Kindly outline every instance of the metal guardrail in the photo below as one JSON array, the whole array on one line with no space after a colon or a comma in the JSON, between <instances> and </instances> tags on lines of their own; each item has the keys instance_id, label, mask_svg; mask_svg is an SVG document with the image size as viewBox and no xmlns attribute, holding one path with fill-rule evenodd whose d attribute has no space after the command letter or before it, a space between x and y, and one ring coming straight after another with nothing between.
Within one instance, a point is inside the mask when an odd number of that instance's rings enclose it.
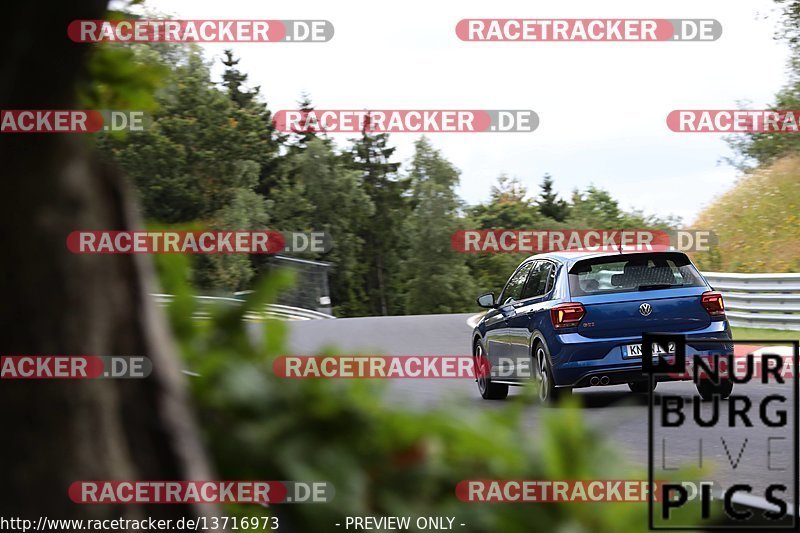
<instances>
[{"instance_id":1,"label":"metal guardrail","mask_svg":"<svg viewBox=\"0 0 800 533\"><path fill-rule=\"evenodd\" d=\"M800 330L800 274L789 273L783 274L751 274L704 272L703 274L713 288L723 293L726 307L726 314L732 325L741 327L768 328L791 330ZM244 319L256 321L268 319L295 320L330 319L335 317L318 311L276 304L269 304L256 311L250 311ZM198 301L200 309L195 313L195 318L201 319L208 318L209 312L202 307L216 305L241 305L245 300L238 297L246 293L242 292L230 297L206 296L194 296ZM165 305L172 300L173 296L168 294L152 294L160 305Z\"/></svg>"},{"instance_id":2,"label":"metal guardrail","mask_svg":"<svg viewBox=\"0 0 800 533\"><path fill-rule=\"evenodd\" d=\"M713 288L723 293L726 309L726 314L732 325L744 327L800 330L800 274L789 273L783 274L749 274L707 272L702 273Z\"/></svg>"},{"instance_id":3,"label":"metal guardrail","mask_svg":"<svg viewBox=\"0 0 800 533\"><path fill-rule=\"evenodd\" d=\"M245 314L245 320L254 321L260 321L268 319L292 320L332 319L336 317L317 311L282 305L272 304L266 304L261 309L251 311ZM196 319L208 319L210 314L206 307L225 305L240 306L246 301L242 298L209 296L198 295L194 296L199 308L192 317ZM151 295L160 306L165 306L173 300L174 295L157 293Z\"/></svg>"}]
</instances>

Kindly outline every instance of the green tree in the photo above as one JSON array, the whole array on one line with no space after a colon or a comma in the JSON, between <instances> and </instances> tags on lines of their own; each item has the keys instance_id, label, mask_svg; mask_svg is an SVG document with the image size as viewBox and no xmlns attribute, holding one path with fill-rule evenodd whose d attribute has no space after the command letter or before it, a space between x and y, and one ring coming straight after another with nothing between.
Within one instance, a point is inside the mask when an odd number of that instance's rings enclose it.
<instances>
[{"instance_id":1,"label":"green tree","mask_svg":"<svg viewBox=\"0 0 800 533\"><path fill-rule=\"evenodd\" d=\"M246 255L240 254L215 254L213 255L199 255L196 259L196 269L195 280L199 286L225 290L227 292L232 292L249 288L251 282L255 274L250 258ZM247 188L240 188L235 191L231 202L219 210L208 223L209 229L223 231L266 229L269 219L268 208L272 201L265 202L262 196Z\"/></svg>"},{"instance_id":2,"label":"green tree","mask_svg":"<svg viewBox=\"0 0 800 533\"><path fill-rule=\"evenodd\" d=\"M735 134L726 139L736 156L728 161L741 170L749 172L759 165L769 165L781 157L800 151L800 136L777 132ZM800 0L774 0L782 9L781 27L775 36L784 41L789 45L790 51L788 66L789 82L777 92L774 103L769 107L774 110L800 110Z\"/></svg>"},{"instance_id":3,"label":"green tree","mask_svg":"<svg viewBox=\"0 0 800 533\"><path fill-rule=\"evenodd\" d=\"M518 180L509 178L505 175L499 175L496 185L492 186L489 202L472 206L467 209L467 224L471 229L486 230L522 230L555 229L559 225L547 219L541 214L534 202L529 199L527 188ZM478 292L494 291L497 296L510 275L523 259L531 254L525 253L471 253L467 255L467 260L472 276L478 287Z\"/></svg>"},{"instance_id":4,"label":"green tree","mask_svg":"<svg viewBox=\"0 0 800 533\"><path fill-rule=\"evenodd\" d=\"M260 86L254 88L249 90L243 88L249 76L236 68L240 60L234 57L231 49L224 50L225 57L221 62L225 67L222 77L224 86L226 87L228 95L239 107L247 107L253 103L259 92Z\"/></svg>"},{"instance_id":5,"label":"green tree","mask_svg":"<svg viewBox=\"0 0 800 533\"><path fill-rule=\"evenodd\" d=\"M268 201L254 193L277 152L277 146L265 128L270 121L265 106L252 99L244 108L217 89L210 77L209 69L198 48L189 46L181 51L171 47L156 47L140 49L146 60L161 62L169 73L161 90L156 93L157 106L145 131L131 133L125 138L102 136L97 145L123 169L136 187L146 219L155 224L193 224L220 229L264 229ZM242 288L253 276L248 257L207 258L198 256L195 266L196 281L205 289L229 289Z\"/></svg>"},{"instance_id":6,"label":"green tree","mask_svg":"<svg viewBox=\"0 0 800 533\"><path fill-rule=\"evenodd\" d=\"M673 229L680 225L680 218L671 216L661 217L645 214L641 211L626 211L620 208L618 201L606 190L591 185L581 192L577 189L573 191L569 217L566 221L571 229Z\"/></svg>"},{"instance_id":7,"label":"green tree","mask_svg":"<svg viewBox=\"0 0 800 533\"><path fill-rule=\"evenodd\" d=\"M533 203L528 197L528 191L519 180L510 178L502 174L497 179L497 183L491 187L490 199L488 203L475 205L468 209L468 215L476 229L528 229L541 227L543 219Z\"/></svg>"},{"instance_id":8,"label":"green tree","mask_svg":"<svg viewBox=\"0 0 800 533\"><path fill-rule=\"evenodd\" d=\"M624 219L624 214L617 201L605 190L591 185L582 193L576 188L573 192L571 202L571 212L569 221L573 228L610 229L616 229Z\"/></svg>"},{"instance_id":9,"label":"green tree","mask_svg":"<svg viewBox=\"0 0 800 533\"><path fill-rule=\"evenodd\" d=\"M796 134L776 132L755 132L729 136L726 140L737 156L728 161L740 170L749 172L759 165L769 165L781 157L800 151L800 137ZM774 103L768 107L774 110L795 110L800 109L800 80L792 82L776 94Z\"/></svg>"},{"instance_id":10,"label":"green tree","mask_svg":"<svg viewBox=\"0 0 800 533\"><path fill-rule=\"evenodd\" d=\"M327 232L332 238L333 245L330 251L318 258L335 263L330 279L332 301L336 314L343 316L366 315L367 309L363 279L366 266L362 260L363 241L360 232L374 212L372 201L363 189L363 184L359 172L347 168L342 159L331 147L329 142L312 137L303 151L288 154L282 166L286 173L281 178L272 195L274 203L273 216L280 221L282 230L307 231L311 230Z\"/></svg>"},{"instance_id":11,"label":"green tree","mask_svg":"<svg viewBox=\"0 0 800 533\"><path fill-rule=\"evenodd\" d=\"M280 145L285 140L284 136L275 130L271 112L263 101L259 85L249 90L245 85L248 79L248 75L237 68L240 59L234 58L231 50L225 50L225 59L221 60L225 68L222 77L224 86L228 96L235 105L233 112L233 119L237 125L248 137L247 142L259 146L259 151L252 154L260 166L257 186L255 190L268 198L271 189L276 183L280 161Z\"/></svg>"},{"instance_id":12,"label":"green tree","mask_svg":"<svg viewBox=\"0 0 800 533\"><path fill-rule=\"evenodd\" d=\"M144 131L130 134L124 141L106 136L100 143L101 149L112 156L132 180L140 194L146 218L167 223L178 223L207 219L230 202L236 189L254 186L250 177L241 172L245 161L260 162L266 147L260 136L247 127L255 125L241 122L233 103L214 87L210 79L209 71L198 50L190 48L177 64L171 66L171 77L157 96L158 108L153 114L150 126Z\"/></svg>"},{"instance_id":13,"label":"green tree","mask_svg":"<svg viewBox=\"0 0 800 533\"><path fill-rule=\"evenodd\" d=\"M566 201L558 197L558 194L553 191L553 179L549 174L545 174L540 185L540 193L537 202L538 209L542 215L558 222L564 222L569 214L569 206Z\"/></svg>"},{"instance_id":14,"label":"green tree","mask_svg":"<svg viewBox=\"0 0 800 533\"><path fill-rule=\"evenodd\" d=\"M459 214L462 204L455 192L459 179L459 171L434 148L426 138L422 137L415 144L415 150L409 174L411 181L413 210L406 225L409 242L409 259L405 262L406 296L406 312L415 314L460 312L472 308L471 302L475 292L473 282L465 262L465 257L452 249L451 238L454 232L462 228Z\"/></svg>"},{"instance_id":15,"label":"green tree","mask_svg":"<svg viewBox=\"0 0 800 533\"><path fill-rule=\"evenodd\" d=\"M364 243L362 251L362 261L366 266L364 285L368 300L368 313L372 315L387 315L402 312L403 303L398 293L401 289L399 276L403 250L405 250L403 224L410 212L409 203L405 197L410 181L397 175L399 163L390 161L396 148L388 146L388 133L374 134L364 130L360 138L354 139L349 150L344 155L346 165L359 173L363 188L375 208L374 216L363 226L361 233Z\"/></svg>"},{"instance_id":16,"label":"green tree","mask_svg":"<svg viewBox=\"0 0 800 533\"><path fill-rule=\"evenodd\" d=\"M315 110L311 97L308 93L302 92L301 98L298 102L298 109L302 115L305 128L288 133L285 143L290 153L304 150L312 139L319 138L326 140L325 131L316 122L313 118L307 118L308 114Z\"/></svg>"}]
</instances>

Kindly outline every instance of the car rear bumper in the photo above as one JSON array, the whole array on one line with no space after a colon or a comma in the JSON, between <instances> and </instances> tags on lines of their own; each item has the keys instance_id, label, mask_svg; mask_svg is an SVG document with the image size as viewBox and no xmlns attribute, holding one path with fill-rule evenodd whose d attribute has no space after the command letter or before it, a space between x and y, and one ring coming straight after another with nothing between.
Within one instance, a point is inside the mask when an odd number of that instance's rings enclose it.
<instances>
[{"instance_id":1,"label":"car rear bumper","mask_svg":"<svg viewBox=\"0 0 800 533\"><path fill-rule=\"evenodd\" d=\"M557 386L578 388L603 384L622 384L646 379L646 375L642 373L642 365L641 358L625 358L626 345L641 343L641 337L632 337L597 339L591 339L575 333L556 335L555 346L549 346L551 354L553 376ZM687 340L686 352L687 356L697 355L708 356L715 354L730 353L733 345L723 342L731 340L730 329L727 321L713 321L707 328L686 332L671 332L671 334L685 335ZM658 381L669 381L685 379L683 376L671 375L658 376ZM721 340L720 344L712 343L692 343L692 339L702 339Z\"/></svg>"}]
</instances>

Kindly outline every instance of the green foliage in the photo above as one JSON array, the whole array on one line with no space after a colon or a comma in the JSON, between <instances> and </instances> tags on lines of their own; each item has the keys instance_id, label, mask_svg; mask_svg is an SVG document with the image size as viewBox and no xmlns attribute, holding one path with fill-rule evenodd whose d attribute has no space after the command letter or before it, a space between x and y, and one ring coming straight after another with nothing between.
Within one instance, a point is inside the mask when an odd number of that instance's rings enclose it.
<instances>
[{"instance_id":1,"label":"green foliage","mask_svg":"<svg viewBox=\"0 0 800 533\"><path fill-rule=\"evenodd\" d=\"M620 208L617 201L605 190L592 186L583 191L574 190L571 203L560 199L552 192L553 180L549 175L545 175L537 201L529 199L527 189L517 180L501 175L487 203L471 206L466 210L469 228L484 230L559 230L574 229L578 230L595 229L674 229L679 223L678 219L649 217L639 212L626 212ZM479 292L492 291L498 296L512 271L530 254L490 253L470 254L467 260L472 275L480 288ZM552 218L544 213L555 213L558 218Z\"/></svg>"},{"instance_id":2,"label":"green foliage","mask_svg":"<svg viewBox=\"0 0 800 533\"><path fill-rule=\"evenodd\" d=\"M529 199L527 189L516 179L501 175L497 181L497 185L493 186L488 203L472 206L467 209L467 218L470 228L483 230L522 229L528 230L543 229L557 229L561 225L544 217L534 202ZM468 254L467 260L473 277L477 282L478 292L493 291L498 295L514 269L530 254L487 253ZM473 298L478 294L472 294Z\"/></svg>"},{"instance_id":3,"label":"green foliage","mask_svg":"<svg viewBox=\"0 0 800 533\"><path fill-rule=\"evenodd\" d=\"M477 229L504 229L541 228L549 221L539 212L535 203L528 199L528 190L516 179L510 179L504 175L500 175L497 180L497 185L492 187L489 203L472 206L467 210L468 216L476 225Z\"/></svg>"},{"instance_id":4,"label":"green foliage","mask_svg":"<svg viewBox=\"0 0 800 533\"><path fill-rule=\"evenodd\" d=\"M224 51L225 59L221 61L226 68L222 76L223 84L226 88L229 96L240 108L245 108L253 104L255 99L259 94L260 86L250 90L242 88L249 76L236 68L239 62L239 59L234 58L232 50L228 49Z\"/></svg>"},{"instance_id":5,"label":"green foliage","mask_svg":"<svg viewBox=\"0 0 800 533\"><path fill-rule=\"evenodd\" d=\"M800 272L800 184L800 157L794 156L778 160L772 165L760 168L741 178L735 187L718 198L700 214L694 224L697 229L714 231L720 244L709 252L695 253L693 258L702 270L730 272Z\"/></svg>"},{"instance_id":6,"label":"green foliage","mask_svg":"<svg viewBox=\"0 0 800 533\"><path fill-rule=\"evenodd\" d=\"M78 99L81 106L90 109L138 110L150 112L156 108L156 102L153 95L161 84L167 71L164 65L151 60L144 47L134 47L107 45L93 47L87 65L86 79L78 85Z\"/></svg>"},{"instance_id":7,"label":"green foliage","mask_svg":"<svg viewBox=\"0 0 800 533\"><path fill-rule=\"evenodd\" d=\"M284 322L267 321L257 343L243 320L244 314L270 300L292 282L284 273L263 282L243 308L219 308L207 322L197 323L190 319L193 301L183 272L185 257L163 256L159 258L165 290L178 295L169 312L188 368L201 376L190 381L202 431L221 479L329 481L337 491L332 504L274 505L267 511L255 506L231 506L226 512L242 515L277 513L284 527L294 531L330 531L347 516L454 516L472 532L587 531L646 531L647 504L578 503L518 504L463 503L455 497L458 482L469 479L643 479L644 471L626 466L600 432L585 425L581 410L573 403L543 414L539 431L532 435L521 417L532 407L528 394L484 412L453 403L422 412L409 412L396 407L384 396L385 388L380 381L316 379L296 380L277 378L271 370L275 357L284 354L286 331Z\"/></svg>"},{"instance_id":8,"label":"green foliage","mask_svg":"<svg viewBox=\"0 0 800 533\"><path fill-rule=\"evenodd\" d=\"M234 104L234 119L240 131L246 133L248 142L257 148L249 156L260 165L256 190L261 194L268 197L271 189L274 185L280 162L279 154L281 142L285 139L283 134L279 134L275 129L270 111L262 101L260 86L249 89L243 88L249 76L236 68L240 60L234 58L231 50L225 50L225 58L222 62L225 67L222 77L228 96Z\"/></svg>"},{"instance_id":9,"label":"green foliage","mask_svg":"<svg viewBox=\"0 0 800 533\"><path fill-rule=\"evenodd\" d=\"M146 218L170 223L209 219L220 209L230 203L237 188L255 188L254 175L244 162L259 161L266 146L257 135L240 128L237 111L231 101L212 86L207 68L197 50L190 50L181 65L176 65L164 90L158 94L159 109L155 112L152 126L145 131L133 134L124 142L111 139L101 146L112 156L134 182L141 196Z\"/></svg>"},{"instance_id":10,"label":"green foliage","mask_svg":"<svg viewBox=\"0 0 800 533\"><path fill-rule=\"evenodd\" d=\"M365 269L362 252L363 240L360 233L374 213L374 205L363 189L362 178L358 172L347 168L342 160L333 150L328 142L318 138L310 138L304 148L296 150L285 157L282 168L285 173L273 191L274 215L281 222L281 230L314 230L328 232L333 237L333 245L330 252L321 257L336 264L336 268L331 274L331 296L338 314L348 316L365 314L367 309L363 281Z\"/></svg>"},{"instance_id":11,"label":"green foliage","mask_svg":"<svg viewBox=\"0 0 800 533\"><path fill-rule=\"evenodd\" d=\"M750 172L760 165L769 165L780 157L800 152L800 138L797 134L776 132L757 132L729 136L726 140L738 157L730 161L737 168L745 172ZM769 108L775 110L793 110L800 109L800 79L797 79L776 94L775 101Z\"/></svg>"},{"instance_id":12,"label":"green foliage","mask_svg":"<svg viewBox=\"0 0 800 533\"><path fill-rule=\"evenodd\" d=\"M217 89L211 81L208 67L196 47L177 48L169 45L153 45L148 47L99 49L99 58L113 52L123 71L138 72L148 66L163 77L163 88L155 92L151 126L142 132L133 132L123 138L106 135L99 136L98 147L121 167L133 182L139 194L146 219L168 224L197 223L200 227L223 230L257 230L266 228L270 203L254 191L264 182L263 175L271 169L278 149L271 136L271 118L264 105L252 100L243 108ZM255 273L247 256L198 256L194 262L195 281L207 289L228 291L246 288ZM109 85L116 89L101 94L125 94L122 77Z\"/></svg>"},{"instance_id":13,"label":"green foliage","mask_svg":"<svg viewBox=\"0 0 800 533\"><path fill-rule=\"evenodd\" d=\"M540 186L541 189L537 204L539 210L542 215L558 222L564 222L569 214L569 205L565 200L558 198L558 196L553 190L553 179L549 174L545 174L542 182Z\"/></svg>"},{"instance_id":14,"label":"green foliage","mask_svg":"<svg viewBox=\"0 0 800 533\"><path fill-rule=\"evenodd\" d=\"M399 163L390 161L396 148L388 146L388 134L371 134L365 130L360 138L352 140L350 149L343 154L345 165L359 173L363 189L375 208L374 214L362 228L360 234L364 242L362 253L365 269L363 282L367 297L367 313L373 315L383 315L403 313L403 302L400 265L408 242L402 226L410 213L410 205L405 197L410 185L409 180L398 176Z\"/></svg>"},{"instance_id":15,"label":"green foliage","mask_svg":"<svg viewBox=\"0 0 800 533\"><path fill-rule=\"evenodd\" d=\"M298 132L294 132L287 134L285 142L288 148L289 153L305 149L310 141L315 138L326 139L324 130L310 118L305 121L308 127ZM309 113L315 109L310 96L308 93L303 92L298 103L298 110L305 114Z\"/></svg>"},{"instance_id":16,"label":"green foliage","mask_svg":"<svg viewBox=\"0 0 800 533\"><path fill-rule=\"evenodd\" d=\"M590 185L585 192L574 191L572 197L572 212L570 218L570 222L584 228L611 229L617 227L623 220L623 213L618 204L607 191Z\"/></svg>"},{"instance_id":17,"label":"green foliage","mask_svg":"<svg viewBox=\"0 0 800 533\"><path fill-rule=\"evenodd\" d=\"M787 39L791 45L795 46L800 45L800 3L796 0L775 0L775 3L782 7L783 11L783 25L782 30L778 35Z\"/></svg>"},{"instance_id":18,"label":"green foliage","mask_svg":"<svg viewBox=\"0 0 800 533\"><path fill-rule=\"evenodd\" d=\"M621 209L617 201L605 190L592 185L582 192L576 189L573 193L570 209L570 215L567 221L571 229L673 229L680 224L680 219L671 217L663 218L652 216L646 216L639 211L627 212Z\"/></svg>"},{"instance_id":19,"label":"green foliage","mask_svg":"<svg viewBox=\"0 0 800 533\"><path fill-rule=\"evenodd\" d=\"M471 311L477 286L499 290L522 256L507 254L460 254L451 249L450 238L457 229L540 229L646 227L670 223L623 212L607 192L593 187L573 195L571 204L556 196L551 176L544 176L539 197L532 201L519 181L501 176L488 203L466 208L456 194L459 172L424 138L418 141L412 164L402 173L387 135L364 132L342 151L320 130L286 134L277 133L259 87L250 88L231 50L225 52L221 85L212 81L209 67L197 46L161 44L97 47L91 66L93 82L84 89L87 101L112 107L138 106L152 111L148 129L123 136L99 135L98 147L124 170L138 191L146 220L153 223L225 230L266 228L282 231L325 231L333 238L333 248L326 254L304 254L308 258L332 262L329 281L334 312L340 316ZM263 256L198 256L192 260L194 283L213 292L247 289L268 266ZM315 109L310 97L303 93L298 108L307 111Z\"/></svg>"},{"instance_id":20,"label":"green foliage","mask_svg":"<svg viewBox=\"0 0 800 533\"><path fill-rule=\"evenodd\" d=\"M797 134L774 132L748 133L729 136L727 141L737 156L728 162L745 172L751 172L759 166L766 166L785 156L797 153L800 149L800 138ZM782 19L776 37L786 42L790 49L788 68L789 82L775 95L775 102L769 108L775 110L796 110L800 108L800 0L774 0L781 7Z\"/></svg>"},{"instance_id":21,"label":"green foliage","mask_svg":"<svg viewBox=\"0 0 800 533\"><path fill-rule=\"evenodd\" d=\"M240 254L217 254L215 255L201 255L196 258L195 266L195 280L200 286L222 289L228 292L232 292L249 288L255 274L249 256ZM240 188L235 191L230 204L221 208L214 216L208 227L212 230L225 231L266 229L269 219L267 211L268 201L250 189Z\"/></svg>"},{"instance_id":22,"label":"green foliage","mask_svg":"<svg viewBox=\"0 0 800 533\"><path fill-rule=\"evenodd\" d=\"M730 162L743 172L743 176L732 190L728 191L702 212L693 225L699 229L712 229L717 235L720 245L708 252L694 254L693 258L703 270L750 272L797 272L800 267L800 234L797 213L800 196L797 177L800 170L800 136L791 133L765 132L730 136L727 140L737 157ZM775 0L783 11L782 24L777 36L789 44L791 54L788 67L789 81L776 95L774 104L770 107L775 110L795 110L800 108L800 0Z\"/></svg>"},{"instance_id":23,"label":"green foliage","mask_svg":"<svg viewBox=\"0 0 800 533\"><path fill-rule=\"evenodd\" d=\"M455 192L460 173L423 137L415 143L415 151L409 174L412 192L411 199L413 210L405 226L409 241L409 256L404 264L406 284L406 310L414 314L449 313L472 309L475 289L463 256L451 248L451 235L460 228L459 213L461 202Z\"/></svg>"}]
</instances>

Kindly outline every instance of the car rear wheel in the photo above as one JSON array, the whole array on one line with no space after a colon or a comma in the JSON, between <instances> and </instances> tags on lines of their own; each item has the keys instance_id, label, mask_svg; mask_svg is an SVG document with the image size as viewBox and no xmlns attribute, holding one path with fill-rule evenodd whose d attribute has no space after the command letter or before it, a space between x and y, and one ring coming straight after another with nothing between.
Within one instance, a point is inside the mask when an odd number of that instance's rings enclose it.
<instances>
[{"instance_id":1,"label":"car rear wheel","mask_svg":"<svg viewBox=\"0 0 800 533\"><path fill-rule=\"evenodd\" d=\"M503 400L508 396L509 386L505 384L494 383L491 381L490 366L486 353L481 341L475 343L474 352L474 358L476 377L478 388L482 398L488 400Z\"/></svg>"},{"instance_id":2,"label":"car rear wheel","mask_svg":"<svg viewBox=\"0 0 800 533\"><path fill-rule=\"evenodd\" d=\"M628 387L633 393L637 393L641 394L648 393L656 388L657 382L653 381L652 385L651 387L650 380L640 381L632 382L628 383Z\"/></svg>"},{"instance_id":3,"label":"car rear wheel","mask_svg":"<svg viewBox=\"0 0 800 533\"><path fill-rule=\"evenodd\" d=\"M534 352L534 362L536 366L535 376L538 383L538 396L540 401L545 404L557 401L558 399L571 393L571 388L559 388L555 386L550 361L549 354L547 348L542 342L536 344Z\"/></svg>"},{"instance_id":4,"label":"car rear wheel","mask_svg":"<svg viewBox=\"0 0 800 533\"><path fill-rule=\"evenodd\" d=\"M714 384L710 379L702 379L697 383L696 387L699 394L704 401L712 400L714 396L719 396L721 400L729 397L733 388L733 384L729 379L721 380L719 384Z\"/></svg>"}]
</instances>

